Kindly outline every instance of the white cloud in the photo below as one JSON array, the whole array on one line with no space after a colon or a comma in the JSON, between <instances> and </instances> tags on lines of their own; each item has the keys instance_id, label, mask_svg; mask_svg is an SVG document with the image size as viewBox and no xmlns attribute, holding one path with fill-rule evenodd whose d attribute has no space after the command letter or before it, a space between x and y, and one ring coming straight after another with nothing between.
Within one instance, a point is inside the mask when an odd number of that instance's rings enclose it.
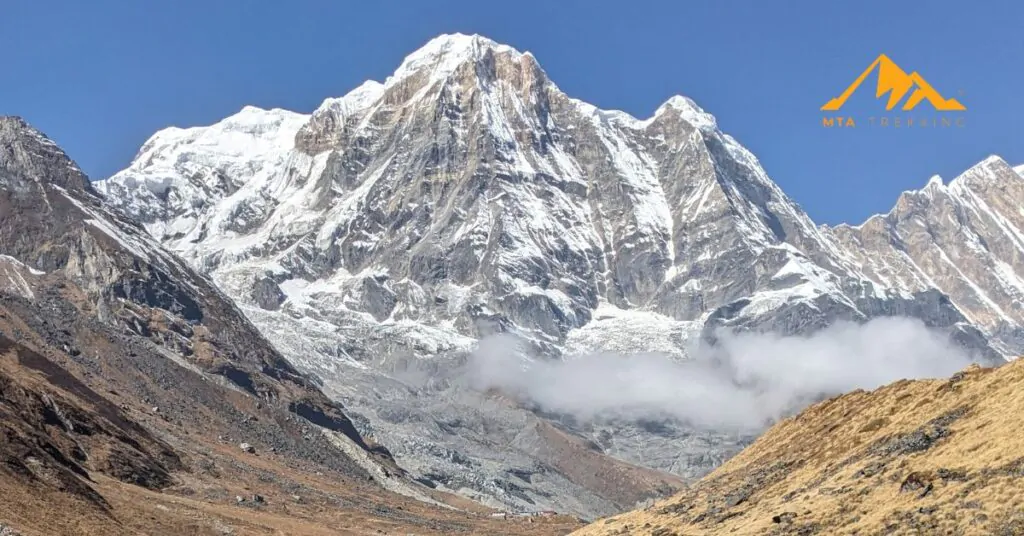
<instances>
[{"instance_id":1,"label":"white cloud","mask_svg":"<svg viewBox=\"0 0 1024 536\"><path fill-rule=\"evenodd\" d=\"M969 365L969 355L949 342L944 334L928 329L918 320L902 318L879 318L863 324L841 323L808 336L780 336L768 334L720 334L717 346L693 349L693 359L680 362L658 354L630 355L598 354L553 361L528 358L514 338L503 336L484 339L469 360L469 378L476 389L496 388L531 401L547 411L565 413L587 420L603 417L646 418L671 416L699 427L720 430L757 430L822 398L860 388L870 389L904 378L943 377Z\"/></svg>"}]
</instances>

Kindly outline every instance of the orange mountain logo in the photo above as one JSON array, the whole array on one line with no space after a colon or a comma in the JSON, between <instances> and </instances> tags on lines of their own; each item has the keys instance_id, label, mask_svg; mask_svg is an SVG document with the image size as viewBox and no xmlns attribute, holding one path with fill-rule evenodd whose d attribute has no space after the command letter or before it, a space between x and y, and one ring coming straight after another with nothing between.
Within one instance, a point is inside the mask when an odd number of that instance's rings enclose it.
<instances>
[{"instance_id":1,"label":"orange mountain logo","mask_svg":"<svg viewBox=\"0 0 1024 536\"><path fill-rule=\"evenodd\" d=\"M909 94L902 107L904 111L913 109L923 100L928 100L937 111L962 111L967 109L954 98L946 99L917 72L907 73L888 57L884 54L880 54L841 95L830 100L820 108L821 112L839 110L877 66L878 80L875 95L876 100L889 92L886 110L891 110Z\"/></svg>"}]
</instances>

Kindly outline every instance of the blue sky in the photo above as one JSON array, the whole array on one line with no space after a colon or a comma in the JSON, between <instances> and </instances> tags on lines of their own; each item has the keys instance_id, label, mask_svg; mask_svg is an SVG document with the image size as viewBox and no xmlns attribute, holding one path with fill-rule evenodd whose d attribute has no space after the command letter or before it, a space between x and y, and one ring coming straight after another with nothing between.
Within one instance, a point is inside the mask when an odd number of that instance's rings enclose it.
<instances>
[{"instance_id":1,"label":"blue sky","mask_svg":"<svg viewBox=\"0 0 1024 536\"><path fill-rule=\"evenodd\" d=\"M155 131L168 125L187 126L213 123L248 104L309 112L328 96L340 96L366 79L384 80L408 53L439 33L478 33L533 53L551 77L568 95L645 118L673 93L689 96L718 118L720 126L757 154L773 179L820 223L859 222L872 213L888 211L901 190L922 187L933 173L949 179L990 154L999 154L1015 165L1024 161L1024 3L1016 2L708 2L623 2L529 1L491 2L191 1L159 2L6 0L0 13L0 113L21 115L60 143L93 178L102 178L125 166L142 143ZM818 107L841 91L882 51L907 70L917 70L946 97L955 97L967 106L964 128L922 130L867 128L825 130ZM870 97L851 101L848 110L865 117L883 112Z\"/></svg>"}]
</instances>

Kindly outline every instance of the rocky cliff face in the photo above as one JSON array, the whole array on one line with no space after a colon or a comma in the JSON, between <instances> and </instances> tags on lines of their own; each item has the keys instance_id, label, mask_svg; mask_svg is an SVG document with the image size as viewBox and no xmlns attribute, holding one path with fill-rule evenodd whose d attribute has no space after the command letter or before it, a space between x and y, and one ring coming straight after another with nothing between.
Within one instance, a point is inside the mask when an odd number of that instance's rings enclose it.
<instances>
[{"instance_id":1,"label":"rocky cliff face","mask_svg":"<svg viewBox=\"0 0 1024 536\"><path fill-rule=\"evenodd\" d=\"M213 126L159 131L144 145L130 167L95 186L108 201L141 223L151 235L211 277L298 368L324 378L325 389L368 418L357 423L389 446L404 465L435 484L518 508L551 505L589 514L616 507L601 492L585 491L537 453L552 451L541 438L514 433L536 416L516 407L486 402L457 377L467 352L489 334L512 332L548 356L614 349L624 353L657 351L683 357L693 339L713 340L719 328L805 334L838 321L893 315L916 317L993 363L1015 348L1019 318L1007 324L982 322L951 277L898 283L872 264L889 242L853 239L856 230L820 228L771 181L756 159L690 99L673 96L647 120L596 108L565 95L547 76L533 56L477 36L450 35L436 38L411 55L384 83L367 82L341 98L329 99L310 115L248 107ZM658 435L631 423L584 429L565 426L602 442L604 451L687 477L699 476L736 450L746 439L678 429ZM570 488L585 495L589 507L551 502ZM1006 232L984 247L1021 251ZM983 291L993 301L1011 296ZM1019 277L1021 265L1004 261Z\"/></svg>"},{"instance_id":2,"label":"rocky cliff face","mask_svg":"<svg viewBox=\"0 0 1024 536\"><path fill-rule=\"evenodd\" d=\"M364 440L340 405L324 396L310 381L287 362L212 282L158 244L135 223L105 206L80 169L50 140L17 117L0 117L0 272L8 276L0 294L0 337L21 353L53 347L94 374L110 370L110 384L140 400L165 400L164 414L179 419L195 419L196 403L215 423L219 417L226 429L241 426L227 392L237 391L300 421L326 429L382 465L395 465L387 451ZM321 459L332 458L338 466L362 476L367 470L340 451L332 455L329 441L320 440L323 451L290 439L279 424L263 428L268 440L284 451ZM151 375L146 382L121 381L133 374ZM161 388L148 393L147 382L156 382ZM186 392L194 393L198 398L181 400ZM217 382L225 392L210 393Z\"/></svg>"},{"instance_id":3,"label":"rocky cliff face","mask_svg":"<svg viewBox=\"0 0 1024 536\"><path fill-rule=\"evenodd\" d=\"M908 292L941 289L972 324L980 328L1005 355L1018 355L1024 350L1024 216L1019 207L1024 195L1024 178L1001 159L993 156L978 164L945 185L939 177L934 177L923 190L904 192L888 214L873 217L860 226L841 226L829 230L876 284Z\"/></svg>"}]
</instances>

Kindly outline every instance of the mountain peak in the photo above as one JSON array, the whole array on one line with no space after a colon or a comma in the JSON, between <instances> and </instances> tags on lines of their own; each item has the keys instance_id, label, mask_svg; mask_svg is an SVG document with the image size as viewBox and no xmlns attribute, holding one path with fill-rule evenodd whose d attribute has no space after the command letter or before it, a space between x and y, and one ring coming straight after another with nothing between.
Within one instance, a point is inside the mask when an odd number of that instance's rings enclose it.
<instances>
[{"instance_id":1,"label":"mountain peak","mask_svg":"<svg viewBox=\"0 0 1024 536\"><path fill-rule=\"evenodd\" d=\"M1008 163L1001 157L997 155L993 154L987 157L980 162L979 165L989 165L1008 166Z\"/></svg>"},{"instance_id":2,"label":"mountain peak","mask_svg":"<svg viewBox=\"0 0 1024 536\"><path fill-rule=\"evenodd\" d=\"M56 146L46 135L32 126L20 116L0 116L0 140L9 143L17 140L32 139L44 144Z\"/></svg>"},{"instance_id":3,"label":"mountain peak","mask_svg":"<svg viewBox=\"0 0 1024 536\"><path fill-rule=\"evenodd\" d=\"M19 116L5 115L0 117L0 130L4 130L18 128L25 128L29 126L25 120Z\"/></svg>"},{"instance_id":4,"label":"mountain peak","mask_svg":"<svg viewBox=\"0 0 1024 536\"><path fill-rule=\"evenodd\" d=\"M477 34L469 35L458 33L440 35L432 39L404 59L400 66L384 84L390 85L411 75L429 69L431 79L443 78L449 75L465 62L481 59L487 52L511 54L516 61L522 57L523 53L510 46L498 43L490 39Z\"/></svg>"},{"instance_id":5,"label":"mountain peak","mask_svg":"<svg viewBox=\"0 0 1024 536\"><path fill-rule=\"evenodd\" d=\"M425 55L464 55L468 53L489 49L493 49L497 51L520 53L511 46L505 45L478 34L471 34L453 33L440 35L432 39L407 57L406 61Z\"/></svg>"},{"instance_id":6,"label":"mountain peak","mask_svg":"<svg viewBox=\"0 0 1024 536\"><path fill-rule=\"evenodd\" d=\"M990 155L965 171L951 181L948 186L958 188L984 188L989 185L996 184L1005 184L1009 181L1014 181L1021 177L1006 161L997 155Z\"/></svg>"},{"instance_id":7,"label":"mountain peak","mask_svg":"<svg viewBox=\"0 0 1024 536\"><path fill-rule=\"evenodd\" d=\"M17 116L0 116L0 168L6 172L0 179L0 183L12 187L16 190L23 190L32 183L38 184L49 183L71 190L91 190L88 179L75 162L70 159L57 144L22 118Z\"/></svg>"},{"instance_id":8,"label":"mountain peak","mask_svg":"<svg viewBox=\"0 0 1024 536\"><path fill-rule=\"evenodd\" d=\"M357 87L341 97L330 97L324 100L318 108L314 111L313 115L334 111L338 111L344 113L361 108L379 97L384 92L384 85L379 82L372 80L367 80Z\"/></svg>"},{"instance_id":9,"label":"mountain peak","mask_svg":"<svg viewBox=\"0 0 1024 536\"><path fill-rule=\"evenodd\" d=\"M957 177L954 181L965 178L981 175L993 175L1011 168L1009 164L998 155L990 155L972 166Z\"/></svg>"},{"instance_id":10,"label":"mountain peak","mask_svg":"<svg viewBox=\"0 0 1024 536\"><path fill-rule=\"evenodd\" d=\"M261 131L271 126L275 126L290 120L302 120L308 117L303 114L279 108L266 109L251 105L245 105L240 111L214 124L250 131Z\"/></svg>"},{"instance_id":11,"label":"mountain peak","mask_svg":"<svg viewBox=\"0 0 1024 536\"><path fill-rule=\"evenodd\" d=\"M679 95L675 95L671 97L656 111L655 116L659 115L670 109L678 111L683 119L699 129L705 130L717 128L717 122L714 116L706 112L690 98Z\"/></svg>"}]
</instances>

